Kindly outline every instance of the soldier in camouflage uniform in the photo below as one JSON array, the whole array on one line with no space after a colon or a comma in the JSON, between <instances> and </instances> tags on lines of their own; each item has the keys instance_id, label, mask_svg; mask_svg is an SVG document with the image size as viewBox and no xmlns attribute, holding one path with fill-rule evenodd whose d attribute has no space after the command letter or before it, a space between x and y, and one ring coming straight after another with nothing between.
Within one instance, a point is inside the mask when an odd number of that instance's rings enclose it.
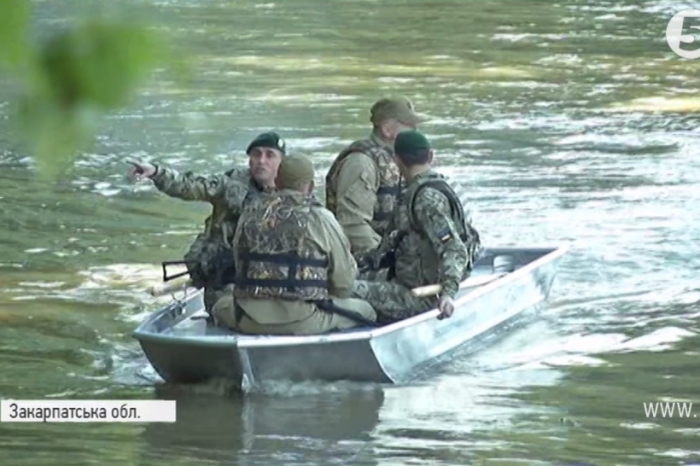
<instances>
[{"instance_id":1,"label":"soldier in camouflage uniform","mask_svg":"<svg viewBox=\"0 0 700 466\"><path fill-rule=\"evenodd\" d=\"M391 322L411 317L436 307L441 311L440 318L451 316L454 310L454 301L460 282L468 278L480 247L479 233L465 220L463 209L460 201L443 176L430 169L433 153L427 139L419 132L412 130L400 133L395 142L395 160L408 183L399 200L399 204L391 223L397 229L394 233L385 237L379 247L368 255L368 261L376 265L388 252L394 256L393 277L390 281L377 281L357 280L353 295L369 301L378 313L378 321ZM415 297L410 289L431 284L443 285L440 297Z\"/></svg>"},{"instance_id":2,"label":"soldier in camouflage uniform","mask_svg":"<svg viewBox=\"0 0 700 466\"><path fill-rule=\"evenodd\" d=\"M352 143L341 151L330 168L326 178L326 206L336 216L350 242L355 259L360 263L367 252L376 248L385 234L389 233L387 229L400 188L400 174L398 168L393 162L393 144L396 136L400 131L417 127L424 118L415 112L412 103L404 97L379 99L372 107L370 120L373 124L373 131L369 137Z\"/></svg>"},{"instance_id":3,"label":"soldier in camouflage uniform","mask_svg":"<svg viewBox=\"0 0 700 466\"><path fill-rule=\"evenodd\" d=\"M128 174L133 179L151 179L159 190L170 196L188 201L204 201L212 204L212 212L205 222L205 230L196 237L184 257L193 286L204 289L204 299L205 307L208 312L223 294L232 292L233 266L230 246L244 201L266 190L274 189L274 180L280 163L285 153L285 143L275 132L259 134L249 145L246 150L249 160L249 169L235 168L222 174L209 176L196 175L190 171L182 174L173 169L145 163L132 163Z\"/></svg>"},{"instance_id":4,"label":"soldier in camouflage uniform","mask_svg":"<svg viewBox=\"0 0 700 466\"><path fill-rule=\"evenodd\" d=\"M245 207L233 240L236 277L233 294L221 298L213 310L217 320L240 332L254 334L315 334L362 325L374 325L376 314L367 302L349 297L357 271L356 264L350 252L349 243L337 221L330 212L321 205L313 194L314 167L311 161L304 157L287 156L281 163L276 183L279 191L260 196Z\"/></svg>"}]
</instances>

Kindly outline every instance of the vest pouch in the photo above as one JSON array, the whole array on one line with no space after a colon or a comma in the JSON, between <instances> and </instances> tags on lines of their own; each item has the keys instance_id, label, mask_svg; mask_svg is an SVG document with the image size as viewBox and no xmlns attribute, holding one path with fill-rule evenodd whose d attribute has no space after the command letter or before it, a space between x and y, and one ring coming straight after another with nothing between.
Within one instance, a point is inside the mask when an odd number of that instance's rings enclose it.
<instances>
[{"instance_id":1,"label":"vest pouch","mask_svg":"<svg viewBox=\"0 0 700 466\"><path fill-rule=\"evenodd\" d=\"M216 288L221 287L228 283L232 283L235 276L235 272L233 256L233 251L220 240L201 232L196 238L184 256L193 285L197 288L201 288L205 287Z\"/></svg>"}]
</instances>

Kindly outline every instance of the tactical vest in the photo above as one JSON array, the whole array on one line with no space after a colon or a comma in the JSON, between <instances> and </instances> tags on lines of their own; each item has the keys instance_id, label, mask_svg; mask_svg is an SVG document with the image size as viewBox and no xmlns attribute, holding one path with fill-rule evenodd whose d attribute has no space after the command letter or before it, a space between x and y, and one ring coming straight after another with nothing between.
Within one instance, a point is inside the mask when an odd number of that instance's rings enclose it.
<instances>
[{"instance_id":1,"label":"tactical vest","mask_svg":"<svg viewBox=\"0 0 700 466\"><path fill-rule=\"evenodd\" d=\"M225 221L231 228L227 228L227 236L226 240L229 245L233 239L233 235L241 215L246 205L252 200L261 195L264 190L256 183L249 170L246 170L242 173L235 168L225 172L225 175L230 178L235 179L234 175L240 178L247 177L248 181L248 189L238 212L232 212L228 208Z\"/></svg>"},{"instance_id":2,"label":"tactical vest","mask_svg":"<svg viewBox=\"0 0 700 466\"><path fill-rule=\"evenodd\" d=\"M326 178L326 208L337 216L337 204L336 187L332 179L335 175L341 162L350 154L354 152L361 152L369 156L375 164L379 175L379 186L376 192L376 198L371 226L373 230L382 236L386 232L400 191L400 173L392 158L392 152L369 139L354 142L344 149L340 153L330 168Z\"/></svg>"},{"instance_id":3,"label":"tactical vest","mask_svg":"<svg viewBox=\"0 0 700 466\"><path fill-rule=\"evenodd\" d=\"M248 171L242 171L234 168L224 173L227 177L241 181L247 177L249 181L249 187L238 212L234 212L227 208L215 205L212 212L205 221L205 231L197 236L184 256L184 260L193 285L198 288L206 287L217 288L232 283L235 277L235 269L230 244L242 211L245 205L261 193L260 187L256 184ZM226 214L220 219L216 214L223 209ZM213 224L215 220L219 220L217 224Z\"/></svg>"},{"instance_id":4,"label":"tactical vest","mask_svg":"<svg viewBox=\"0 0 700 466\"><path fill-rule=\"evenodd\" d=\"M480 250L480 237L478 232L465 217L462 203L457 195L442 175L437 174L423 178L406 193L409 222L415 231L423 231L418 226L415 210L415 200L418 193L427 187L430 187L439 191L446 196L450 205L453 219L459 231L459 237L467 248L469 261L468 264L468 271L471 270Z\"/></svg>"},{"instance_id":5,"label":"tactical vest","mask_svg":"<svg viewBox=\"0 0 700 466\"><path fill-rule=\"evenodd\" d=\"M321 252L308 236L308 222L312 214L311 208L322 205L314 197L297 193L280 192L262 196L254 202L249 204L240 221L235 247L237 256L234 298L281 299L299 301L317 301L330 299L329 293L328 274L329 261L327 255Z\"/></svg>"}]
</instances>

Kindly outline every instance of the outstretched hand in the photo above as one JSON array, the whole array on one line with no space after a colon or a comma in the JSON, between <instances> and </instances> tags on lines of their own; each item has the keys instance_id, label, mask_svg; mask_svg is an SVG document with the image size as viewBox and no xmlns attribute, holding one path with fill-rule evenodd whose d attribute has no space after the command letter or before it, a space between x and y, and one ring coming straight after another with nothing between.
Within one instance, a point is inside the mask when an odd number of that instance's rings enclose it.
<instances>
[{"instance_id":1,"label":"outstretched hand","mask_svg":"<svg viewBox=\"0 0 700 466\"><path fill-rule=\"evenodd\" d=\"M438 308L440 312L437 318L440 320L451 317L453 315L455 306L452 298L448 297L442 297L439 302Z\"/></svg>"},{"instance_id":2,"label":"outstretched hand","mask_svg":"<svg viewBox=\"0 0 700 466\"><path fill-rule=\"evenodd\" d=\"M129 162L131 166L127 169L127 177L133 181L139 181L145 179L150 179L156 172L156 168L154 165L147 163Z\"/></svg>"}]
</instances>

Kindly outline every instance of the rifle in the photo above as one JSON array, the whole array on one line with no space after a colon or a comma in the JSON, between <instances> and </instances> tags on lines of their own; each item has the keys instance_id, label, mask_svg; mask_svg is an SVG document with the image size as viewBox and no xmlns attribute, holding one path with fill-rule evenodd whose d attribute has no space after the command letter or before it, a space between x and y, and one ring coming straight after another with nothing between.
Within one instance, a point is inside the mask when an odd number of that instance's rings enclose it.
<instances>
[{"instance_id":1,"label":"rifle","mask_svg":"<svg viewBox=\"0 0 700 466\"><path fill-rule=\"evenodd\" d=\"M163 271L163 282L166 283L188 275L189 277L170 284L150 288L149 293L153 296L161 296L165 294L186 289L191 286L197 288L211 287L212 288L220 288L233 283L235 276L235 265L232 253L228 251L227 252L216 255L215 259L207 264L203 264L202 261L194 260L174 260L164 261L161 263ZM186 265L188 270L171 275L167 274L167 266L173 265ZM203 265L207 265L205 271Z\"/></svg>"},{"instance_id":2,"label":"rifle","mask_svg":"<svg viewBox=\"0 0 700 466\"><path fill-rule=\"evenodd\" d=\"M190 273L189 269L181 272L170 275L168 275L167 267L177 265L185 265L185 266L198 264L198 261L188 260L170 260L161 262L161 265L163 273L163 280L164 284L151 287L148 290L149 294L155 297L161 296L173 292L186 289L191 286L193 286L192 279L189 277ZM175 280L172 284L167 282ZM186 278L182 277L189 276Z\"/></svg>"},{"instance_id":3,"label":"rifle","mask_svg":"<svg viewBox=\"0 0 700 466\"><path fill-rule=\"evenodd\" d=\"M358 270L362 273L371 270L380 270L386 268L390 268L394 266L395 260L395 250L392 249L381 257L380 257L378 261L373 260L371 253L363 257L360 261L358 265Z\"/></svg>"},{"instance_id":4,"label":"rifle","mask_svg":"<svg viewBox=\"0 0 700 466\"><path fill-rule=\"evenodd\" d=\"M373 270L389 269L389 277L393 276L394 272L396 249L407 233L406 231L402 231L395 234L393 233L389 235L391 243L391 247L380 257L376 260L374 253L384 245L381 244L375 249L366 254L360 261L358 264L358 273L362 273Z\"/></svg>"}]
</instances>

